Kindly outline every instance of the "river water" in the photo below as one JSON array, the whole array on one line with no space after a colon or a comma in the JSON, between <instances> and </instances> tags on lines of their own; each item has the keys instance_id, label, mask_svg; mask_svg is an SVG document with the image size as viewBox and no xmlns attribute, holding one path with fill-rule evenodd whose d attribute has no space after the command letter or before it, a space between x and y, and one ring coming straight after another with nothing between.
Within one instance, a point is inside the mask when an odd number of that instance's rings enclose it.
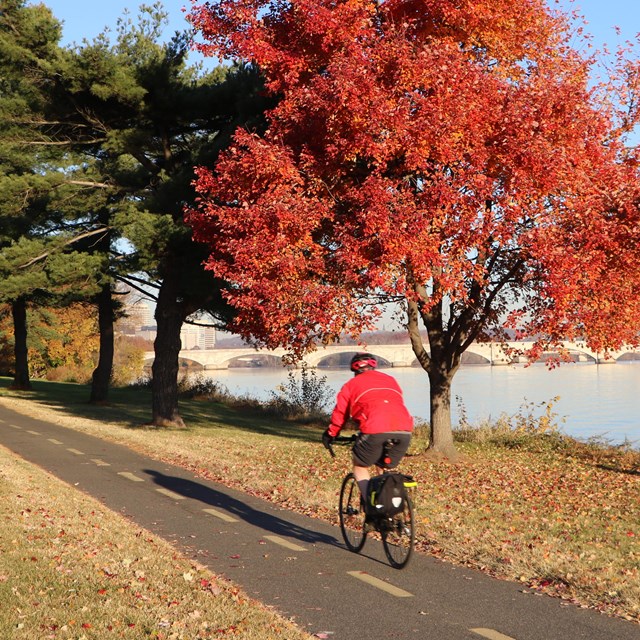
<instances>
[{"instance_id":1,"label":"river water","mask_svg":"<svg viewBox=\"0 0 640 640\"><path fill-rule=\"evenodd\" d=\"M534 416L545 412L539 405L559 397L553 408L560 430L581 440L599 436L613 443L632 442L635 448L640 448L640 361L600 365L589 363L564 364L552 371L542 364L506 366L462 366L454 378L452 398L453 421L456 425L463 410L469 423L476 424L488 419L494 419L504 414L511 416L519 411L528 414L532 404ZM247 395L261 400L268 399L280 384L287 381L287 370L275 368L234 368L210 372L210 377L222 384L234 395ZM429 384L427 374L419 368L394 368L383 370L397 379L403 390L408 408L417 419L429 420ZM336 392L351 375L347 369L317 369L316 376L326 378L327 385Z\"/></svg>"}]
</instances>

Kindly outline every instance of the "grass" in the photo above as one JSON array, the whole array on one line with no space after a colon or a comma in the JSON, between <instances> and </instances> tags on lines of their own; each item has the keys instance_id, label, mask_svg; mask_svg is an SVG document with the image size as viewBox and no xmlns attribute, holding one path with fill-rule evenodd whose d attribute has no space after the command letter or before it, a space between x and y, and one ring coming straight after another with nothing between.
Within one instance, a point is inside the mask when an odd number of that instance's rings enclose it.
<instances>
[{"instance_id":1,"label":"grass","mask_svg":"<svg viewBox=\"0 0 640 640\"><path fill-rule=\"evenodd\" d=\"M0 446L0 552L3 556L0 577L0 637L32 640L55 638L97 639L116 638L168 640L218 638L228 635L257 640L284 638L299 640L309 637L291 624L247 597L234 585L219 579L204 567L178 555L170 544L144 530L132 526L130 522L41 470L19 459Z\"/></svg>"},{"instance_id":2,"label":"grass","mask_svg":"<svg viewBox=\"0 0 640 640\"><path fill-rule=\"evenodd\" d=\"M454 563L477 568L498 577L520 581L524 588L551 595L640 624L640 453L629 448L577 442L559 433L544 416L535 425L526 411L512 419L478 427L464 425L457 438L463 461L455 464L433 460L424 454L424 437L419 434L402 468L420 482L416 495L419 550ZM142 425L148 416L149 399L138 390L115 390L111 407L87 406L88 389L75 385L36 383L34 391L24 395L7 390L7 380L0 392L3 403L27 412L44 411L56 422L123 443L149 455L182 465L206 477L260 496L297 511L336 522L335 506L340 480L350 463L347 448L333 462L318 443L323 424L301 424L279 420L247 400L230 404L193 399L181 403L181 414L189 426L187 430L148 429Z\"/></svg>"}]
</instances>

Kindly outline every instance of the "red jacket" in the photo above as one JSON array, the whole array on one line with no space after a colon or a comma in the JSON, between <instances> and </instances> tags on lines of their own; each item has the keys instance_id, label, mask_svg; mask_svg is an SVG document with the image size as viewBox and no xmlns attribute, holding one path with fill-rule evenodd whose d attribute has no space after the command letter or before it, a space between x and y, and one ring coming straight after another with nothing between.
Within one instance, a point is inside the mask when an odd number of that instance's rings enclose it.
<instances>
[{"instance_id":1,"label":"red jacket","mask_svg":"<svg viewBox=\"0 0 640 640\"><path fill-rule=\"evenodd\" d=\"M359 428L362 433L378 433L396 431L413 431L413 420L404 404L401 389L395 378L376 370L367 370L355 376L345 384L338 393L336 405L333 411L328 432L330 436L336 436L350 417L359 423Z\"/></svg>"}]
</instances>

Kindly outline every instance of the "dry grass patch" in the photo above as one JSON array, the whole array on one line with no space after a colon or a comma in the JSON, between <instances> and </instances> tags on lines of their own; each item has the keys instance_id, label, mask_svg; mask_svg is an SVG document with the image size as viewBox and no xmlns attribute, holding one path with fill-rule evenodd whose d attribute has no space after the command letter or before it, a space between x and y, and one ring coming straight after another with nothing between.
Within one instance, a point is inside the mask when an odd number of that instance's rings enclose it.
<instances>
[{"instance_id":1,"label":"dry grass patch","mask_svg":"<svg viewBox=\"0 0 640 640\"><path fill-rule=\"evenodd\" d=\"M281 639L302 640L309 637L291 624L244 595L237 587L216 577L208 569L177 554L170 544L131 524L96 501L10 454L0 446L0 552L2 559L0 578L0 637L32 640L53 638L100 639L108 638L192 640L230 636L259 640Z\"/></svg>"},{"instance_id":2,"label":"dry grass patch","mask_svg":"<svg viewBox=\"0 0 640 640\"><path fill-rule=\"evenodd\" d=\"M484 448L481 453L473 452L465 465L433 465L426 469L416 469L416 475L423 479L420 509L422 532L419 544L438 556L485 570L495 575L521 581L525 585L604 612L640 623L640 478L633 473L613 472L563 455L491 448Z\"/></svg>"}]
</instances>

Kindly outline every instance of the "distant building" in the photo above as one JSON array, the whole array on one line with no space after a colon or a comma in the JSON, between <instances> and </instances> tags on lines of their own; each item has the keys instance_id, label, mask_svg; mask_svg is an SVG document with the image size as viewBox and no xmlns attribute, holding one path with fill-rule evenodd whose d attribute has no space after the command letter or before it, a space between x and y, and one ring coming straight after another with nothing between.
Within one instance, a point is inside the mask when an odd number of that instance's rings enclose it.
<instances>
[{"instance_id":1,"label":"distant building","mask_svg":"<svg viewBox=\"0 0 640 640\"><path fill-rule=\"evenodd\" d=\"M118 331L125 335L140 337L153 342L157 335L157 328L154 316L154 309L153 304L145 300L137 300L130 304L126 304L124 309L125 315L118 322ZM180 337L183 350L209 350L215 348L216 342L216 331L213 327L205 326L199 326L185 323L181 330Z\"/></svg>"},{"instance_id":2,"label":"distant building","mask_svg":"<svg viewBox=\"0 0 640 640\"><path fill-rule=\"evenodd\" d=\"M155 329L154 311L150 304L144 300L137 300L131 304L125 304L123 311L124 311L124 316L118 320L118 330L123 334L136 336L145 331L151 328Z\"/></svg>"},{"instance_id":3,"label":"distant building","mask_svg":"<svg viewBox=\"0 0 640 640\"><path fill-rule=\"evenodd\" d=\"M180 336L183 350L191 350L196 349L205 350L214 349L216 342L216 333L213 327L184 324L182 328Z\"/></svg>"}]
</instances>

